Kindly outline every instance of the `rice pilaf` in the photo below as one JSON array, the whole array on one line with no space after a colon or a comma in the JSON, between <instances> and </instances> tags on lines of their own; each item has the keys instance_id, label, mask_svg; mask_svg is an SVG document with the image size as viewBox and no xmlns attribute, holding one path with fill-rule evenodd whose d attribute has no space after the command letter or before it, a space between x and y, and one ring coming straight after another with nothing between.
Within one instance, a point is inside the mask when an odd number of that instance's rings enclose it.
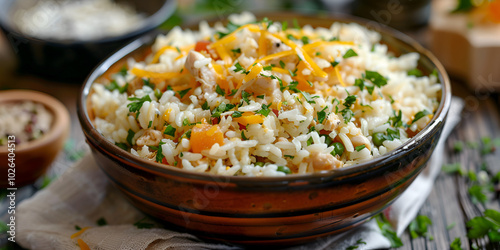
<instances>
[{"instance_id":1,"label":"rice pilaf","mask_svg":"<svg viewBox=\"0 0 500 250\"><path fill-rule=\"evenodd\" d=\"M159 35L152 47L152 53L139 63L129 57L127 66L108 80L93 85L90 107L95 117L94 124L98 131L118 146L140 157L190 171L227 175L266 176L283 176L287 174L301 174L336 169L366 161L395 149L425 127L430 121L439 104L441 88L436 75L423 76L417 68L419 53L411 53L395 57L384 44L380 44L381 34L354 23L333 23L330 28L299 27L296 23L277 23L266 18L258 21L250 12L230 16L228 25L218 24L211 28L206 22L200 22L199 31L183 30L177 26L165 35Z\"/></svg>"}]
</instances>

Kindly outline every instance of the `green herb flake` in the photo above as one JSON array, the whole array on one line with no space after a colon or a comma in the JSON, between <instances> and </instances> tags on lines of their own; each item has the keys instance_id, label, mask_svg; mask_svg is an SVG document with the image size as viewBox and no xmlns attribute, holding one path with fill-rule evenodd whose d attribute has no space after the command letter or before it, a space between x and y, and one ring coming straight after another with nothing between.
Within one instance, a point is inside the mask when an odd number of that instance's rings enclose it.
<instances>
[{"instance_id":1,"label":"green herb flake","mask_svg":"<svg viewBox=\"0 0 500 250\"><path fill-rule=\"evenodd\" d=\"M272 104L272 103L268 104L267 106L264 104L261 105L262 109L256 112L256 113L261 114L266 117L268 116L271 111L269 108Z\"/></svg>"},{"instance_id":2,"label":"green herb flake","mask_svg":"<svg viewBox=\"0 0 500 250\"><path fill-rule=\"evenodd\" d=\"M221 88L217 83L216 89L216 93L222 96L225 96L225 91L222 89Z\"/></svg>"},{"instance_id":3,"label":"green herb flake","mask_svg":"<svg viewBox=\"0 0 500 250\"><path fill-rule=\"evenodd\" d=\"M241 132L241 137L243 141L249 140L248 139L245 135L243 129Z\"/></svg>"},{"instance_id":4,"label":"green herb flake","mask_svg":"<svg viewBox=\"0 0 500 250\"><path fill-rule=\"evenodd\" d=\"M351 57L358 56L358 55L353 49L349 49L343 56L344 59L350 58Z\"/></svg>"},{"instance_id":5,"label":"green herb flake","mask_svg":"<svg viewBox=\"0 0 500 250\"><path fill-rule=\"evenodd\" d=\"M400 238L399 238L389 222L381 213L379 216L375 217L376 219L377 224L379 227L383 236L387 238L391 243L391 247L395 248L403 246L403 244Z\"/></svg>"},{"instance_id":6,"label":"green herb flake","mask_svg":"<svg viewBox=\"0 0 500 250\"><path fill-rule=\"evenodd\" d=\"M240 64L238 61L234 66L235 66L235 69L232 71L236 72L240 72L241 70L241 73L246 74L250 73L244 69Z\"/></svg>"},{"instance_id":7,"label":"green herb flake","mask_svg":"<svg viewBox=\"0 0 500 250\"><path fill-rule=\"evenodd\" d=\"M317 52L316 51L315 56L320 56L321 54L321 52Z\"/></svg>"},{"instance_id":8,"label":"green herb flake","mask_svg":"<svg viewBox=\"0 0 500 250\"><path fill-rule=\"evenodd\" d=\"M367 147L363 144L364 145L356 146L355 149L358 153L359 152L365 148Z\"/></svg>"},{"instance_id":9,"label":"green herb flake","mask_svg":"<svg viewBox=\"0 0 500 250\"><path fill-rule=\"evenodd\" d=\"M416 113L414 118L411 123L412 124L413 124L419 120L420 119L426 116L431 114L432 113L428 111L424 109L424 110L417 113Z\"/></svg>"},{"instance_id":10,"label":"green herb flake","mask_svg":"<svg viewBox=\"0 0 500 250\"><path fill-rule=\"evenodd\" d=\"M128 70L126 66L123 66L120 70L118 74L119 74L125 77L128 73Z\"/></svg>"},{"instance_id":11,"label":"green herb flake","mask_svg":"<svg viewBox=\"0 0 500 250\"><path fill-rule=\"evenodd\" d=\"M168 125L165 130L163 134L168 135L174 137L175 137L176 129L177 128L172 127L174 126Z\"/></svg>"},{"instance_id":12,"label":"green herb flake","mask_svg":"<svg viewBox=\"0 0 500 250\"><path fill-rule=\"evenodd\" d=\"M311 104L315 104L317 103L313 100L320 97L318 96L312 96L307 92L300 91L307 102Z\"/></svg>"},{"instance_id":13,"label":"green herb flake","mask_svg":"<svg viewBox=\"0 0 500 250\"><path fill-rule=\"evenodd\" d=\"M285 155L283 156L290 159L294 159L294 156L290 155Z\"/></svg>"},{"instance_id":14,"label":"green herb flake","mask_svg":"<svg viewBox=\"0 0 500 250\"><path fill-rule=\"evenodd\" d=\"M209 106L207 101L206 100L204 104L202 104L202 109L205 110L209 110L210 108L210 106Z\"/></svg>"},{"instance_id":15,"label":"green herb flake","mask_svg":"<svg viewBox=\"0 0 500 250\"><path fill-rule=\"evenodd\" d=\"M475 204L479 203L484 204L489 200L484 192L483 187L478 185L472 185L468 190L468 191L473 203Z\"/></svg>"},{"instance_id":16,"label":"green herb flake","mask_svg":"<svg viewBox=\"0 0 500 250\"><path fill-rule=\"evenodd\" d=\"M117 90L121 94L125 93L128 89L129 83L127 83L122 87L119 86L115 80L112 80L110 84L105 86L106 89L110 91Z\"/></svg>"},{"instance_id":17,"label":"green herb flake","mask_svg":"<svg viewBox=\"0 0 500 250\"><path fill-rule=\"evenodd\" d=\"M287 34L287 36L286 37L290 40L298 40L291 34Z\"/></svg>"},{"instance_id":18,"label":"green herb flake","mask_svg":"<svg viewBox=\"0 0 500 250\"><path fill-rule=\"evenodd\" d=\"M237 118L242 116L243 112L238 111L234 111L232 115L233 118Z\"/></svg>"},{"instance_id":19,"label":"green herb flake","mask_svg":"<svg viewBox=\"0 0 500 250\"><path fill-rule=\"evenodd\" d=\"M145 95L145 96L141 98L135 97L129 97L128 100L131 101L133 101L126 106L129 108L129 112L137 112L141 109L145 101L151 102L152 101L149 95Z\"/></svg>"},{"instance_id":20,"label":"green herb flake","mask_svg":"<svg viewBox=\"0 0 500 250\"><path fill-rule=\"evenodd\" d=\"M248 99L251 95L251 94L243 90L241 93L242 99L245 102L249 105L250 104L250 100Z\"/></svg>"},{"instance_id":21,"label":"green herb flake","mask_svg":"<svg viewBox=\"0 0 500 250\"><path fill-rule=\"evenodd\" d=\"M304 45L309 44L309 38L307 36L303 36L302 35L301 40Z\"/></svg>"},{"instance_id":22,"label":"green herb flake","mask_svg":"<svg viewBox=\"0 0 500 250\"><path fill-rule=\"evenodd\" d=\"M178 95L179 94L181 100L191 89L192 88L189 88L181 91L177 91Z\"/></svg>"},{"instance_id":23,"label":"green herb flake","mask_svg":"<svg viewBox=\"0 0 500 250\"><path fill-rule=\"evenodd\" d=\"M265 95L258 95L260 96L256 96L256 98L260 99L264 99L265 97Z\"/></svg>"},{"instance_id":24,"label":"green herb flake","mask_svg":"<svg viewBox=\"0 0 500 250\"><path fill-rule=\"evenodd\" d=\"M365 73L365 78L370 81L375 85L380 88L381 87L387 85L387 79L377 72L373 71L370 71L366 70Z\"/></svg>"},{"instance_id":25,"label":"green herb flake","mask_svg":"<svg viewBox=\"0 0 500 250\"><path fill-rule=\"evenodd\" d=\"M241 48L236 48L238 49L231 49L231 50L234 54L238 54L241 53Z\"/></svg>"},{"instance_id":26,"label":"green herb flake","mask_svg":"<svg viewBox=\"0 0 500 250\"><path fill-rule=\"evenodd\" d=\"M126 143L119 143L115 142L115 145L122 149L126 151L128 151L128 147Z\"/></svg>"},{"instance_id":27,"label":"green herb flake","mask_svg":"<svg viewBox=\"0 0 500 250\"><path fill-rule=\"evenodd\" d=\"M319 123L324 123L322 122L326 119L327 115L325 111L327 108L326 106L324 109L318 112L317 113L317 119Z\"/></svg>"},{"instance_id":28,"label":"green herb flake","mask_svg":"<svg viewBox=\"0 0 500 250\"><path fill-rule=\"evenodd\" d=\"M282 31L286 31L288 27L288 23L289 22L285 21L283 22L282 23Z\"/></svg>"},{"instance_id":29,"label":"green herb flake","mask_svg":"<svg viewBox=\"0 0 500 250\"><path fill-rule=\"evenodd\" d=\"M293 20L293 24L294 28L300 30L301 29L298 23L298 21L295 17Z\"/></svg>"},{"instance_id":30,"label":"green herb flake","mask_svg":"<svg viewBox=\"0 0 500 250\"><path fill-rule=\"evenodd\" d=\"M422 77L423 75L422 71L416 68L408 71L407 70L407 75L410 76Z\"/></svg>"},{"instance_id":31,"label":"green herb flake","mask_svg":"<svg viewBox=\"0 0 500 250\"><path fill-rule=\"evenodd\" d=\"M429 225L433 225L431 219L424 215L419 215L410 223L409 228L410 234L413 239L420 237L425 237L429 235L427 235L428 227Z\"/></svg>"},{"instance_id":32,"label":"green herb flake","mask_svg":"<svg viewBox=\"0 0 500 250\"><path fill-rule=\"evenodd\" d=\"M155 89L155 85L152 83L151 83L149 78L143 78L142 81L143 81L143 85L146 86L147 86L152 89Z\"/></svg>"},{"instance_id":33,"label":"green herb flake","mask_svg":"<svg viewBox=\"0 0 500 250\"><path fill-rule=\"evenodd\" d=\"M450 245L450 250L462 250L461 242L460 238L455 238L451 244Z\"/></svg>"},{"instance_id":34,"label":"green herb flake","mask_svg":"<svg viewBox=\"0 0 500 250\"><path fill-rule=\"evenodd\" d=\"M106 222L105 218L102 217L100 218L96 221L96 223L98 226L102 226L107 225L107 220Z\"/></svg>"},{"instance_id":35,"label":"green herb flake","mask_svg":"<svg viewBox=\"0 0 500 250\"><path fill-rule=\"evenodd\" d=\"M75 230L76 230L80 231L82 228L80 226L76 225L75 226Z\"/></svg>"},{"instance_id":36,"label":"green herb flake","mask_svg":"<svg viewBox=\"0 0 500 250\"><path fill-rule=\"evenodd\" d=\"M135 137L135 132L133 130L129 129L128 132L127 138L126 139L130 146L133 146L134 145L132 139L133 141L134 135Z\"/></svg>"},{"instance_id":37,"label":"green herb flake","mask_svg":"<svg viewBox=\"0 0 500 250\"><path fill-rule=\"evenodd\" d=\"M279 63L280 65L280 67L284 69L286 65L285 64L281 59Z\"/></svg>"}]
</instances>

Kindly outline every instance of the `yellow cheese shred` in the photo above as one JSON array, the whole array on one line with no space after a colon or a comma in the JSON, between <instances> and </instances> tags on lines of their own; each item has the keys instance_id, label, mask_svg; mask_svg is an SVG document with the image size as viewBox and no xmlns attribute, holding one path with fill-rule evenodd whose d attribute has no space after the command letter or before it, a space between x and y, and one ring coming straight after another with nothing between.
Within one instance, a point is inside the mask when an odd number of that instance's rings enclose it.
<instances>
[{"instance_id":1,"label":"yellow cheese shred","mask_svg":"<svg viewBox=\"0 0 500 250\"><path fill-rule=\"evenodd\" d=\"M228 43L234 40L235 38L235 34L241 30L246 28L253 32L257 32L261 30L260 29L257 24L247 24L238 28L230 34L229 34L217 41L209 45L212 48L214 48L220 45L223 45Z\"/></svg>"},{"instance_id":2,"label":"yellow cheese shred","mask_svg":"<svg viewBox=\"0 0 500 250\"><path fill-rule=\"evenodd\" d=\"M70 238L73 239L79 236L85 232L86 230L90 228L91 227L85 227L83 228L79 231L73 234L73 236L72 234Z\"/></svg>"},{"instance_id":3,"label":"yellow cheese shred","mask_svg":"<svg viewBox=\"0 0 500 250\"><path fill-rule=\"evenodd\" d=\"M178 72L162 72L164 73L154 72L148 71L136 68L133 68L130 72L138 77L145 78L152 78L169 79L180 76L182 74Z\"/></svg>"},{"instance_id":4,"label":"yellow cheese shred","mask_svg":"<svg viewBox=\"0 0 500 250\"><path fill-rule=\"evenodd\" d=\"M305 51L309 52L313 49L321 46L325 46L340 45L354 45L354 42L350 41L318 41L313 43L307 44L302 47Z\"/></svg>"},{"instance_id":5,"label":"yellow cheese shred","mask_svg":"<svg viewBox=\"0 0 500 250\"><path fill-rule=\"evenodd\" d=\"M255 61L251 64L253 65L257 63L263 62L266 61L273 59L282 57L294 54L295 52L291 50L286 50L288 51L283 51L273 54L263 57Z\"/></svg>"},{"instance_id":6,"label":"yellow cheese shred","mask_svg":"<svg viewBox=\"0 0 500 250\"><path fill-rule=\"evenodd\" d=\"M304 50L304 49L298 46L293 42L279 34L276 34L272 33L273 36L277 38L297 52L297 54L301 54L305 63L315 76L323 77L327 77L329 75L321 69Z\"/></svg>"},{"instance_id":7,"label":"yellow cheese shred","mask_svg":"<svg viewBox=\"0 0 500 250\"><path fill-rule=\"evenodd\" d=\"M266 42L267 30L263 29L260 32L260 37L258 43L259 44L258 53L259 59L267 54L267 44Z\"/></svg>"},{"instance_id":8,"label":"yellow cheese shred","mask_svg":"<svg viewBox=\"0 0 500 250\"><path fill-rule=\"evenodd\" d=\"M337 65L336 67L334 67L336 75L339 81L343 87L346 87L346 85L343 80L340 73L339 68Z\"/></svg>"},{"instance_id":9,"label":"yellow cheese shred","mask_svg":"<svg viewBox=\"0 0 500 250\"><path fill-rule=\"evenodd\" d=\"M232 59L228 52L226 50L224 45L218 45L214 47L218 54L224 62L226 66L226 67L231 65L232 63Z\"/></svg>"},{"instance_id":10,"label":"yellow cheese shred","mask_svg":"<svg viewBox=\"0 0 500 250\"><path fill-rule=\"evenodd\" d=\"M81 239L77 239L78 246L79 246L81 250L90 250L90 247Z\"/></svg>"},{"instance_id":11,"label":"yellow cheese shred","mask_svg":"<svg viewBox=\"0 0 500 250\"><path fill-rule=\"evenodd\" d=\"M250 73L243 78L244 82L247 82L257 77L260 72L262 71L263 67L259 64L258 64L251 68Z\"/></svg>"}]
</instances>

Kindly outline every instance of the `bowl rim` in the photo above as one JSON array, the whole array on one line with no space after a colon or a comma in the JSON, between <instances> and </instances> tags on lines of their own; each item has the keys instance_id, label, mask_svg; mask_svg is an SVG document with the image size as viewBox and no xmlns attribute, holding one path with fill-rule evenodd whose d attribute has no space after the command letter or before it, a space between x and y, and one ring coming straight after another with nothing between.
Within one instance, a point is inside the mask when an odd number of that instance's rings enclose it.
<instances>
[{"instance_id":1,"label":"bowl rim","mask_svg":"<svg viewBox=\"0 0 500 250\"><path fill-rule=\"evenodd\" d=\"M78 97L77 112L84 134L98 141L100 146L106 150L112 152L114 156L124 160L155 175L170 175L190 179L218 182L222 179L228 183L248 184L252 185L257 181L261 183L280 183L301 182L337 178L363 172L369 172L373 167L382 165L410 151L412 146L416 146L430 134L444 124L451 104L451 84L444 67L432 53L410 37L401 32L380 23L361 18L343 14L320 16L287 12L256 13L257 18L261 18L267 15L280 16L281 20L288 18L305 19L312 19L324 22L356 23L375 31L379 33L396 39L400 43L410 46L414 51L427 58L435 67L438 73L438 79L442 86L441 101L433 117L427 126L416 135L392 151L367 161L338 169L302 174L295 174L283 176L258 177L240 176L227 176L204 173L191 172L178 168L146 160L133 155L126 151L117 147L100 134L90 121L86 104L92 85L98 77L108 70L110 66L123 59L154 40L153 36L143 36L126 45L106 59L91 72L82 86L81 92Z\"/></svg>"},{"instance_id":2,"label":"bowl rim","mask_svg":"<svg viewBox=\"0 0 500 250\"><path fill-rule=\"evenodd\" d=\"M70 125L70 120L69 113L65 106L57 99L47 94L41 92L30 90L10 90L0 91L0 106L2 103L19 102L29 101L41 104L53 114L53 122L48 133L47 133L40 138L35 140L16 144L15 149L16 153L21 153L34 150L37 150L50 144L62 136L65 136L66 132ZM9 153L9 148L5 145L0 147L0 155L7 154Z\"/></svg>"},{"instance_id":3,"label":"bowl rim","mask_svg":"<svg viewBox=\"0 0 500 250\"><path fill-rule=\"evenodd\" d=\"M12 34L23 39L55 45L78 46L82 46L86 44L98 44L109 43L121 40L126 40L151 31L164 22L169 17L173 14L177 6L177 0L165 0L164 4L154 13L146 17L143 24L136 28L120 35L87 40L73 40L69 39L65 40L61 40L52 38L41 38L22 33L17 29L10 25L9 21L5 21L4 18L8 19L9 17L0 18L0 27L3 27L7 31Z\"/></svg>"}]
</instances>

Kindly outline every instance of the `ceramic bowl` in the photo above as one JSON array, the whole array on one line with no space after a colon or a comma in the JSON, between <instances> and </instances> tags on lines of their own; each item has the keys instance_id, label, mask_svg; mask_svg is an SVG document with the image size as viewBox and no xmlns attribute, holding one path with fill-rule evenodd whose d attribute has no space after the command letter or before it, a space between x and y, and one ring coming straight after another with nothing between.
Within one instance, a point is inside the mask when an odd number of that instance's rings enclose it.
<instances>
[{"instance_id":1,"label":"ceramic bowl","mask_svg":"<svg viewBox=\"0 0 500 250\"><path fill-rule=\"evenodd\" d=\"M10 19L12 9L15 5L15 0L0 1L0 28L5 34L12 48L18 59L20 72L32 73L52 80L81 83L97 64L124 45L151 31L160 25L174 12L176 5L176 0L153 0L149 1L131 0L122 1L130 4L136 8L139 12L149 15L142 26L125 34L112 37L86 41L43 39L29 36L18 31Z\"/></svg>"},{"instance_id":2,"label":"ceramic bowl","mask_svg":"<svg viewBox=\"0 0 500 250\"><path fill-rule=\"evenodd\" d=\"M316 17L293 14L274 14L266 16L278 21L297 19L301 25L324 26L329 27L332 22L356 22L375 29L382 34L382 41L397 55L410 52L420 53L419 67L426 75L437 68L442 86L441 103L432 120L426 128L394 151L364 163L326 172L280 177L265 177L261 178L238 176L227 177L188 172L139 158L119 148L104 138L92 124L92 116L87 105L88 97L93 83L100 77L120 67L128 57L140 58L153 41L153 37L143 37L131 43L107 59L87 78L78 102L78 115L84 132L97 163L111 180L129 199L140 210L165 222L175 228L184 229L201 237L227 241L232 243L269 245L276 244L295 244L313 240L318 237L345 231L362 223L385 208L408 187L425 166L440 137L451 101L451 91L448 77L442 66L433 55L413 40L396 31L371 22L344 17Z\"/></svg>"},{"instance_id":3,"label":"ceramic bowl","mask_svg":"<svg viewBox=\"0 0 500 250\"><path fill-rule=\"evenodd\" d=\"M8 103L29 101L42 104L53 116L53 121L50 131L38 139L31 141L17 144L13 147L4 146L0 146L0 170L3 174L0 179L0 188L13 187L20 187L32 183L42 175L48 168L64 145L69 132L70 122L69 114L67 110L61 102L51 96L40 92L25 90L8 90L6 91L0 91L0 106L4 103ZM7 175L13 171L9 169L10 159L14 159L15 169L15 186L11 186ZM9 150L11 148L15 149L15 151Z\"/></svg>"}]
</instances>

